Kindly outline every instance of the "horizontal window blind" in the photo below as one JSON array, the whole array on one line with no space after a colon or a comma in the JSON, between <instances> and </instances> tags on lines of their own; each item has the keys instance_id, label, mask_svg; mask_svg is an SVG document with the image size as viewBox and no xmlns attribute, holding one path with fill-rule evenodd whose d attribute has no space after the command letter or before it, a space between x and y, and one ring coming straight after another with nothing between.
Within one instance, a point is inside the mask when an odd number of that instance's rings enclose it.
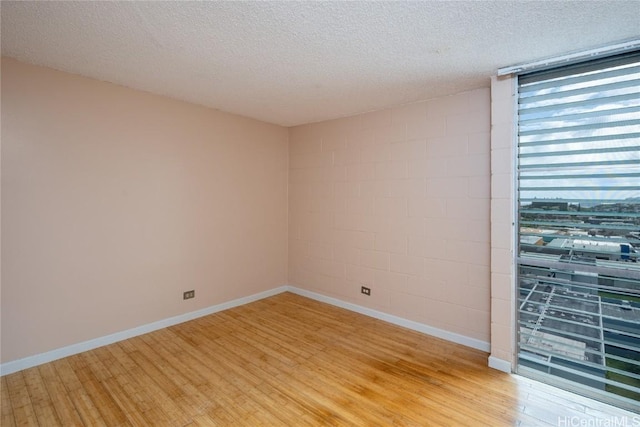
<instances>
[{"instance_id":1,"label":"horizontal window blind","mask_svg":"<svg viewBox=\"0 0 640 427\"><path fill-rule=\"evenodd\" d=\"M624 55L525 76L519 76L518 93L518 371L534 371L561 381L575 383L601 393L604 399L624 406L637 405L640 400L640 53Z\"/></svg>"}]
</instances>

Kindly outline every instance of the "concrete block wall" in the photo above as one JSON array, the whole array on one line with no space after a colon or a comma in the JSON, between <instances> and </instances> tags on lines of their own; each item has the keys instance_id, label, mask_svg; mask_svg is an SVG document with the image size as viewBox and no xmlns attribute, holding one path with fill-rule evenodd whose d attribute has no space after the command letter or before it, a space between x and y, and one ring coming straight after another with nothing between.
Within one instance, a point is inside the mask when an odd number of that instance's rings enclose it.
<instances>
[{"instance_id":1,"label":"concrete block wall","mask_svg":"<svg viewBox=\"0 0 640 427\"><path fill-rule=\"evenodd\" d=\"M511 370L514 362L515 283L514 274L514 211L515 207L514 196L514 154L515 114L515 78L507 77L499 78L493 77L491 87L492 121L491 150L491 311L491 353L489 365L504 370Z\"/></svg>"},{"instance_id":2,"label":"concrete block wall","mask_svg":"<svg viewBox=\"0 0 640 427\"><path fill-rule=\"evenodd\" d=\"M485 342L490 341L490 89L480 89L455 95L351 117L290 128L289 223L289 283L298 287ZM360 294L361 286L371 287L371 297Z\"/></svg>"}]
</instances>

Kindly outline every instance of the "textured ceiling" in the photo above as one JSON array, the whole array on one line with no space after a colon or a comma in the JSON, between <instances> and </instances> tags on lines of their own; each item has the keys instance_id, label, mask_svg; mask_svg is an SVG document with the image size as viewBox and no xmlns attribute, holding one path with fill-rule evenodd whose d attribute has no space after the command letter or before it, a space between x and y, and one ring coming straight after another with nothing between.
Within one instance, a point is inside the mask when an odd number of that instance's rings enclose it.
<instances>
[{"instance_id":1,"label":"textured ceiling","mask_svg":"<svg viewBox=\"0 0 640 427\"><path fill-rule=\"evenodd\" d=\"M496 73L497 68L635 38L640 34L640 1L587 1L332 2L1 2L2 54L28 62L156 93L285 126L324 120L488 86L490 76Z\"/></svg>"}]
</instances>

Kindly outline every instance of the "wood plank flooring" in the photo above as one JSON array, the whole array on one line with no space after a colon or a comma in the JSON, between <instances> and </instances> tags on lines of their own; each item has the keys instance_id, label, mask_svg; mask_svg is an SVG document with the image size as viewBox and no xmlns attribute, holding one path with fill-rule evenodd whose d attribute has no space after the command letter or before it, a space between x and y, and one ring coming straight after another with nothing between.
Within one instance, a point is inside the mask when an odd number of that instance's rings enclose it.
<instances>
[{"instance_id":1,"label":"wood plank flooring","mask_svg":"<svg viewBox=\"0 0 640 427\"><path fill-rule=\"evenodd\" d=\"M273 297L2 377L0 424L4 427L20 425L61 426L219 426L478 426L611 425L612 420L627 417L628 425L640 425L640 418L630 413L535 382L487 368L487 354L289 293Z\"/></svg>"}]
</instances>

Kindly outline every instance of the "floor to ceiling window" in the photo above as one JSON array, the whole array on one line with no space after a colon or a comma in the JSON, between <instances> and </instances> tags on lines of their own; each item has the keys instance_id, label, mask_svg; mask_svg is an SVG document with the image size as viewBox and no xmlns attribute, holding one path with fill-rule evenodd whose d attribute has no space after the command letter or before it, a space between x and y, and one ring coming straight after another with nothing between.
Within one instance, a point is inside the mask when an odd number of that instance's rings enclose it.
<instances>
[{"instance_id":1,"label":"floor to ceiling window","mask_svg":"<svg viewBox=\"0 0 640 427\"><path fill-rule=\"evenodd\" d=\"M640 51L518 77L518 209L517 294L518 372L626 407L640 404Z\"/></svg>"}]
</instances>

